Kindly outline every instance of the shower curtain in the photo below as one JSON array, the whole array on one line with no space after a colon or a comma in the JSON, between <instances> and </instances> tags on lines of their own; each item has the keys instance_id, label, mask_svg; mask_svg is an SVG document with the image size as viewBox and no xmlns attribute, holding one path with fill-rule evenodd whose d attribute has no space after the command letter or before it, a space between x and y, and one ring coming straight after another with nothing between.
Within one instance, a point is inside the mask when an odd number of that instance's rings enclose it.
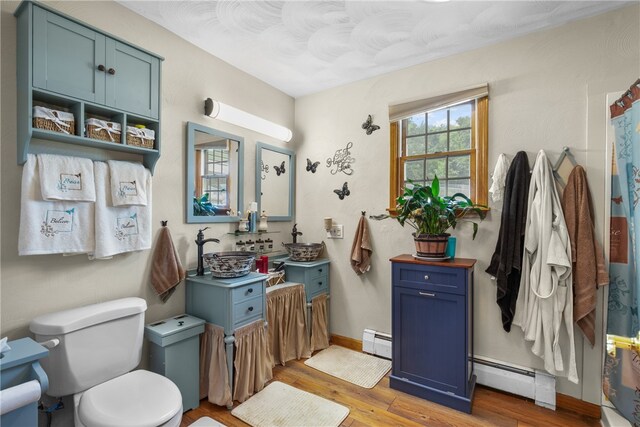
<instances>
[{"instance_id":1,"label":"shower curtain","mask_svg":"<svg viewBox=\"0 0 640 427\"><path fill-rule=\"evenodd\" d=\"M611 186L611 205L610 282L607 325L607 352L605 359L603 386L604 393L620 412L634 425L640 425L640 353L633 345L629 348L614 344L621 341L618 337L636 338L640 329L638 319L638 310L640 294L640 277L637 270L640 265L640 164L640 78L623 96L610 107L613 126L615 130L614 157Z\"/></svg>"}]
</instances>

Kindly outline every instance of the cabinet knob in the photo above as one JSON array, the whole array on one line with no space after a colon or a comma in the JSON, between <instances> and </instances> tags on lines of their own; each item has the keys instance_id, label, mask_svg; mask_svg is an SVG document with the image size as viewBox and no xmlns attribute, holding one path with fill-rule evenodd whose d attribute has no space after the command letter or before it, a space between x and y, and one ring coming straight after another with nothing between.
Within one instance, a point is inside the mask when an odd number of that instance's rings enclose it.
<instances>
[{"instance_id":1,"label":"cabinet knob","mask_svg":"<svg viewBox=\"0 0 640 427\"><path fill-rule=\"evenodd\" d=\"M431 297L435 297L435 294L434 293L420 292L419 293L420 295L425 296Z\"/></svg>"},{"instance_id":2,"label":"cabinet knob","mask_svg":"<svg viewBox=\"0 0 640 427\"><path fill-rule=\"evenodd\" d=\"M249 288L247 291L248 294L249 292L249 294L253 292L253 288Z\"/></svg>"},{"instance_id":3,"label":"cabinet knob","mask_svg":"<svg viewBox=\"0 0 640 427\"><path fill-rule=\"evenodd\" d=\"M114 68L110 68L109 67L108 72L110 75L115 75L116 71Z\"/></svg>"},{"instance_id":4,"label":"cabinet knob","mask_svg":"<svg viewBox=\"0 0 640 427\"><path fill-rule=\"evenodd\" d=\"M318 271L319 272L321 273L323 271L322 268L319 268Z\"/></svg>"},{"instance_id":5,"label":"cabinet knob","mask_svg":"<svg viewBox=\"0 0 640 427\"><path fill-rule=\"evenodd\" d=\"M424 278L425 280L429 280L429 275L425 275Z\"/></svg>"},{"instance_id":6,"label":"cabinet knob","mask_svg":"<svg viewBox=\"0 0 640 427\"><path fill-rule=\"evenodd\" d=\"M320 286L324 283L321 281L320 281L318 282L318 286Z\"/></svg>"},{"instance_id":7,"label":"cabinet knob","mask_svg":"<svg viewBox=\"0 0 640 427\"><path fill-rule=\"evenodd\" d=\"M104 72L106 69L104 65L100 64L99 64L97 68L100 71Z\"/></svg>"},{"instance_id":8,"label":"cabinet knob","mask_svg":"<svg viewBox=\"0 0 640 427\"><path fill-rule=\"evenodd\" d=\"M248 308L248 311L251 312L253 311L253 307L252 306Z\"/></svg>"}]
</instances>

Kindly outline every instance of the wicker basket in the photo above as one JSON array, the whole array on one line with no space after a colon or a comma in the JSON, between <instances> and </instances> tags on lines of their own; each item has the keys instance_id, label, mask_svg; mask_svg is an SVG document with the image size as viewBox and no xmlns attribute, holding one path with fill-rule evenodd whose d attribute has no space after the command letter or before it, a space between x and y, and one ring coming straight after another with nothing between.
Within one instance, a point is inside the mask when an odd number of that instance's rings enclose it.
<instances>
[{"instance_id":1,"label":"wicker basket","mask_svg":"<svg viewBox=\"0 0 640 427\"><path fill-rule=\"evenodd\" d=\"M131 126L127 126L127 145L137 146L150 149L154 149L155 137L155 133L153 130L146 128L139 128Z\"/></svg>"},{"instance_id":2,"label":"wicker basket","mask_svg":"<svg viewBox=\"0 0 640 427\"><path fill-rule=\"evenodd\" d=\"M33 122L32 124L33 128L43 129L66 134L75 135L75 119L73 114L68 112L60 111L40 106L33 106Z\"/></svg>"},{"instance_id":3,"label":"wicker basket","mask_svg":"<svg viewBox=\"0 0 640 427\"><path fill-rule=\"evenodd\" d=\"M118 123L106 121L94 118L91 118L86 121L86 135L88 138L117 143L121 143L121 125Z\"/></svg>"},{"instance_id":4,"label":"wicker basket","mask_svg":"<svg viewBox=\"0 0 640 427\"><path fill-rule=\"evenodd\" d=\"M283 271L279 271L277 272L269 272L268 275L266 282L267 287L270 287L275 285L284 283L285 281L285 272Z\"/></svg>"}]
</instances>

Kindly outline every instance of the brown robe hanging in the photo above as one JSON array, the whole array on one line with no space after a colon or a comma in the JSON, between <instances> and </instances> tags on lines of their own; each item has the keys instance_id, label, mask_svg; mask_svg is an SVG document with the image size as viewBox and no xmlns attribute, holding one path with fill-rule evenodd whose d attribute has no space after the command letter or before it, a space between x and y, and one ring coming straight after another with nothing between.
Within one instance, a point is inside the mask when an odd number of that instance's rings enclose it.
<instances>
[{"instance_id":1,"label":"brown robe hanging","mask_svg":"<svg viewBox=\"0 0 640 427\"><path fill-rule=\"evenodd\" d=\"M597 292L597 287L609 284L609 278L601 247L595 235L592 203L585 170L580 166L575 166L569 177L563 195L562 206L571 243L574 294L573 309L574 320L592 345L595 343L595 315Z\"/></svg>"}]
</instances>

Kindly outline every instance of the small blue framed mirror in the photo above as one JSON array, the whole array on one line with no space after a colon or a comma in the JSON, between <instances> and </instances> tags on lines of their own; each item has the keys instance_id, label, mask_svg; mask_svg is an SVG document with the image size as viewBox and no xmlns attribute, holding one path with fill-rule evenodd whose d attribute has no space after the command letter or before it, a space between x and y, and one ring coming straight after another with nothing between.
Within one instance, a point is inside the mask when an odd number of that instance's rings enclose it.
<instances>
[{"instance_id":1,"label":"small blue framed mirror","mask_svg":"<svg viewBox=\"0 0 640 427\"><path fill-rule=\"evenodd\" d=\"M243 180L244 138L188 121L187 126L187 182L186 223L193 223L238 222L243 210Z\"/></svg>"},{"instance_id":2,"label":"small blue framed mirror","mask_svg":"<svg viewBox=\"0 0 640 427\"><path fill-rule=\"evenodd\" d=\"M291 150L273 146L258 142L256 146L256 197L259 213L265 211L269 221L292 221L294 217L295 171L295 153Z\"/></svg>"}]
</instances>

